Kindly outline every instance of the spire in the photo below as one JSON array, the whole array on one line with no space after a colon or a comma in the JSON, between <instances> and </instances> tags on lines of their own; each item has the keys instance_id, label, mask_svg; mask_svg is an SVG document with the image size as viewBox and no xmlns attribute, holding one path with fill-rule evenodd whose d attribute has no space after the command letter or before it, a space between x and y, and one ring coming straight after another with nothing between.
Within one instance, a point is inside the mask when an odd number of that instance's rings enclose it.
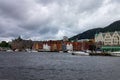
<instances>
[{"instance_id":1,"label":"spire","mask_svg":"<svg viewBox=\"0 0 120 80\"><path fill-rule=\"evenodd\" d=\"M21 36L19 36L18 39L20 42L22 40Z\"/></svg>"}]
</instances>

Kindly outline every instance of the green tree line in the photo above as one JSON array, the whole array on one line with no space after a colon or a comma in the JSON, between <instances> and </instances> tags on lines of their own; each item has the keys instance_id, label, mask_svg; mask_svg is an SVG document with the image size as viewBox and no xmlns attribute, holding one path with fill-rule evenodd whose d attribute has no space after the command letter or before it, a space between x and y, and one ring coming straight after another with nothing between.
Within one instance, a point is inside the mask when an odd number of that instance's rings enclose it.
<instances>
[{"instance_id":1,"label":"green tree line","mask_svg":"<svg viewBox=\"0 0 120 80\"><path fill-rule=\"evenodd\" d=\"M3 41L0 43L0 47L6 47L10 48L12 46L8 43L9 42Z\"/></svg>"}]
</instances>

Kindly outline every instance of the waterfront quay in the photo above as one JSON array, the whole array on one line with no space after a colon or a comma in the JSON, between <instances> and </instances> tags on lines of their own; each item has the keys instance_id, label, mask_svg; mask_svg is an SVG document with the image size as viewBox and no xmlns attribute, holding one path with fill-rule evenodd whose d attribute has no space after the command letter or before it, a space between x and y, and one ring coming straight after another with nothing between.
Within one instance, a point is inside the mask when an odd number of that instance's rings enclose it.
<instances>
[{"instance_id":1,"label":"waterfront quay","mask_svg":"<svg viewBox=\"0 0 120 80\"><path fill-rule=\"evenodd\" d=\"M72 55L67 53L63 53L49 52L50 53L44 52L29 53L27 52L0 52L0 80L119 80L120 78L120 73L119 75L120 69L120 59L119 57L97 56L80 56Z\"/></svg>"}]
</instances>

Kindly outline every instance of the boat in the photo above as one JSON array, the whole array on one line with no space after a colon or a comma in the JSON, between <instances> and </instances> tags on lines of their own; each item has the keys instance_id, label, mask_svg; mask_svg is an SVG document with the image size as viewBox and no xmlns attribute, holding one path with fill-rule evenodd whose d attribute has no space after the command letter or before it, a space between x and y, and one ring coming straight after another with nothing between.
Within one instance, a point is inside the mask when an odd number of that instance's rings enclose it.
<instances>
[{"instance_id":1,"label":"boat","mask_svg":"<svg viewBox=\"0 0 120 80\"><path fill-rule=\"evenodd\" d=\"M15 49L15 52L19 52L20 50L19 49Z\"/></svg>"},{"instance_id":2,"label":"boat","mask_svg":"<svg viewBox=\"0 0 120 80\"><path fill-rule=\"evenodd\" d=\"M59 51L59 53L63 53L63 51Z\"/></svg>"},{"instance_id":3,"label":"boat","mask_svg":"<svg viewBox=\"0 0 120 80\"><path fill-rule=\"evenodd\" d=\"M71 53L70 54L74 52L72 51L67 51L67 53Z\"/></svg>"},{"instance_id":4,"label":"boat","mask_svg":"<svg viewBox=\"0 0 120 80\"><path fill-rule=\"evenodd\" d=\"M39 52L36 50L31 50L31 52Z\"/></svg>"},{"instance_id":5,"label":"boat","mask_svg":"<svg viewBox=\"0 0 120 80\"><path fill-rule=\"evenodd\" d=\"M72 55L76 55L85 56L89 56L89 53L80 51L74 51L73 50Z\"/></svg>"},{"instance_id":6,"label":"boat","mask_svg":"<svg viewBox=\"0 0 120 80\"><path fill-rule=\"evenodd\" d=\"M114 52L110 52L111 56L119 56L120 58L120 51L116 51Z\"/></svg>"},{"instance_id":7,"label":"boat","mask_svg":"<svg viewBox=\"0 0 120 80\"><path fill-rule=\"evenodd\" d=\"M7 50L5 51L7 52L12 52L14 51L9 49Z\"/></svg>"}]
</instances>

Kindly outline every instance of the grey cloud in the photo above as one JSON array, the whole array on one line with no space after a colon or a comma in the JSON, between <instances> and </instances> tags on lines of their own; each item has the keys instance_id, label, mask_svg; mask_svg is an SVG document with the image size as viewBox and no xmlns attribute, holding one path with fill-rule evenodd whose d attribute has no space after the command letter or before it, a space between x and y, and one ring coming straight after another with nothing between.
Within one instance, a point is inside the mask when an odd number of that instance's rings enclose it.
<instances>
[{"instance_id":1,"label":"grey cloud","mask_svg":"<svg viewBox=\"0 0 120 80\"><path fill-rule=\"evenodd\" d=\"M52 3L63 4L67 2L69 2L69 0L36 0L36 2L39 2L41 4L47 5ZM72 1L73 0L71 0L71 1Z\"/></svg>"},{"instance_id":2,"label":"grey cloud","mask_svg":"<svg viewBox=\"0 0 120 80\"><path fill-rule=\"evenodd\" d=\"M26 12L29 6L27 6L26 1L22 0L17 1L15 0L7 1L9 0L1 0L0 3L0 11L3 16L12 18L17 19L21 19L25 17L26 16L28 15L25 15Z\"/></svg>"},{"instance_id":3,"label":"grey cloud","mask_svg":"<svg viewBox=\"0 0 120 80\"><path fill-rule=\"evenodd\" d=\"M55 28L50 27L52 28L46 27L44 27L40 29L39 32L39 33L43 35L44 34L49 34L50 33L54 35L55 34L58 32L58 29L54 27Z\"/></svg>"},{"instance_id":4,"label":"grey cloud","mask_svg":"<svg viewBox=\"0 0 120 80\"><path fill-rule=\"evenodd\" d=\"M120 5L119 7L120 1L118 0L74 0L1 0L0 3L0 39L2 36L2 39L9 37L16 37L20 35L21 35L26 39L30 38L34 40L53 39L59 39L63 36L65 35L69 37L82 32L89 29L99 27L103 27L112 22L120 19L120 15L119 17L120 11L119 12Z\"/></svg>"},{"instance_id":5,"label":"grey cloud","mask_svg":"<svg viewBox=\"0 0 120 80\"><path fill-rule=\"evenodd\" d=\"M96 0L98 1L94 0L84 0L84 2L83 0L79 6L80 10L79 8L79 11L84 12L94 12L95 11L102 6L104 0Z\"/></svg>"},{"instance_id":6,"label":"grey cloud","mask_svg":"<svg viewBox=\"0 0 120 80\"><path fill-rule=\"evenodd\" d=\"M46 7L49 3L50 4L57 3L55 4L59 5L64 9L66 7L69 9L74 11L74 10L78 12L90 11L95 10L101 6L102 6L104 0L97 0L99 1L93 0L37 0L37 2L39 2L41 4L45 4Z\"/></svg>"},{"instance_id":7,"label":"grey cloud","mask_svg":"<svg viewBox=\"0 0 120 80\"><path fill-rule=\"evenodd\" d=\"M115 2L120 3L120 0L110 0L111 2Z\"/></svg>"},{"instance_id":8,"label":"grey cloud","mask_svg":"<svg viewBox=\"0 0 120 80\"><path fill-rule=\"evenodd\" d=\"M0 30L0 34L4 33L4 31L1 27Z\"/></svg>"}]
</instances>

